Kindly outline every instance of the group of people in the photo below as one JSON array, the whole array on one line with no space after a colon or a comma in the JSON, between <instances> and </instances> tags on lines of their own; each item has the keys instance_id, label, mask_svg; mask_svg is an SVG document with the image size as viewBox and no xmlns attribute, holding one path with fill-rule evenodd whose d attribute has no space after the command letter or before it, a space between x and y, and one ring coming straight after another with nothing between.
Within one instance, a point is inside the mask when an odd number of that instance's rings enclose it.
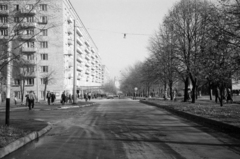
<instances>
[{"instance_id":1,"label":"group of people","mask_svg":"<svg viewBox=\"0 0 240 159\"><path fill-rule=\"evenodd\" d=\"M74 98L73 95L65 93L65 90L61 95L61 101L60 102L64 105L66 103L72 103Z\"/></svg>"},{"instance_id":2,"label":"group of people","mask_svg":"<svg viewBox=\"0 0 240 159\"><path fill-rule=\"evenodd\" d=\"M29 110L33 109L34 107L34 105L36 97L35 93L32 91L31 91L25 95L26 99L26 106L30 107L29 108Z\"/></svg>"},{"instance_id":3,"label":"group of people","mask_svg":"<svg viewBox=\"0 0 240 159\"><path fill-rule=\"evenodd\" d=\"M221 97L221 92L219 88L217 86L215 93L215 100L216 104L218 101L221 102L220 98L221 98L222 96L222 100L227 102L228 104L229 100L232 104L233 101L231 89L229 88L224 89L222 93L222 95Z\"/></svg>"},{"instance_id":4,"label":"group of people","mask_svg":"<svg viewBox=\"0 0 240 159\"><path fill-rule=\"evenodd\" d=\"M49 106L52 102L52 106L54 104L56 97L55 93L53 92L48 91L46 96L48 104Z\"/></svg>"},{"instance_id":5,"label":"group of people","mask_svg":"<svg viewBox=\"0 0 240 159\"><path fill-rule=\"evenodd\" d=\"M89 101L93 98L97 98L97 97L94 93L93 96L91 92L86 93L88 92L85 92L84 94L84 98L87 103L88 99Z\"/></svg>"}]
</instances>

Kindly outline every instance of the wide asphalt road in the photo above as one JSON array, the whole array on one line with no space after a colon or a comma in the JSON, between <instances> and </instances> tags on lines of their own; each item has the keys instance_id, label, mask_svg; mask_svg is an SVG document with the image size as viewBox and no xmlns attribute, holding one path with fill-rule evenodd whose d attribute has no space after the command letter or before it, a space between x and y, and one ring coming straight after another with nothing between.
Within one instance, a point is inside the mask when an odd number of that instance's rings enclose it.
<instances>
[{"instance_id":1,"label":"wide asphalt road","mask_svg":"<svg viewBox=\"0 0 240 159\"><path fill-rule=\"evenodd\" d=\"M36 118L49 121L53 124L53 129L40 139L29 144L4 158L6 159L240 159L240 141L232 139L223 134L214 131L173 115L166 111L152 106L145 105L129 99L107 99L99 101L100 105L82 108L64 110L40 111L28 114L31 118Z\"/></svg>"}]
</instances>

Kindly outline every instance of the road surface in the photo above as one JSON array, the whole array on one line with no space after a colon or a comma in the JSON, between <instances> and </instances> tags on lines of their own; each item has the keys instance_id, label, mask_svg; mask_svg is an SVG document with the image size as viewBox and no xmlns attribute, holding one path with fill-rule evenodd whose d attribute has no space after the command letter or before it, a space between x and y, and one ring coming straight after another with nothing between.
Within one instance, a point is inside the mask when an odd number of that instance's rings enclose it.
<instances>
[{"instance_id":1,"label":"road surface","mask_svg":"<svg viewBox=\"0 0 240 159\"><path fill-rule=\"evenodd\" d=\"M53 124L53 129L40 139L29 144L5 157L5 159L240 159L240 144L239 140L232 139L227 136L173 115L166 111L152 106L145 105L130 99L107 99L98 101L99 105L90 107L61 110L26 112L21 112L30 118L36 118L49 121ZM15 112L14 117L20 117L24 115L19 112Z\"/></svg>"}]
</instances>

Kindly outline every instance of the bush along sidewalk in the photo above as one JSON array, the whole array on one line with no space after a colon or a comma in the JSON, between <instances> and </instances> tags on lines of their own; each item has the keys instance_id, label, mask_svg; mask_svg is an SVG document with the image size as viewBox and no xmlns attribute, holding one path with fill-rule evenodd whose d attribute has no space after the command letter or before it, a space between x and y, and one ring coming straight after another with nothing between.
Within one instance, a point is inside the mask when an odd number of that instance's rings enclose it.
<instances>
[{"instance_id":1,"label":"bush along sidewalk","mask_svg":"<svg viewBox=\"0 0 240 159\"><path fill-rule=\"evenodd\" d=\"M184 118L192 121L204 126L206 126L216 130L227 134L235 138L240 139L240 127L236 126L216 120L209 118L208 118L205 116L201 116L201 113L197 113L199 114L197 115L193 113L185 112L184 108L181 109L177 108L181 105L187 104L185 103L174 103L175 106L171 106L172 102L171 101L165 102L167 101L159 101L147 100L149 101L144 100L140 100L140 102L146 104L158 107L166 110L170 112L171 113ZM194 107L193 109L197 109L200 108L195 105L195 108L193 103L192 103L190 107ZM226 119L227 118L223 119L226 120Z\"/></svg>"}]
</instances>

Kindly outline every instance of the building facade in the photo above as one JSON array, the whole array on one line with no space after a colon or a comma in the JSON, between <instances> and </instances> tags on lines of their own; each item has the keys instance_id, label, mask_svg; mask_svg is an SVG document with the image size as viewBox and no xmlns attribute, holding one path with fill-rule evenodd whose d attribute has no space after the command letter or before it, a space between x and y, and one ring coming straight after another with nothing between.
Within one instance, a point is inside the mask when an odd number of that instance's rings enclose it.
<instances>
[{"instance_id":1,"label":"building facade","mask_svg":"<svg viewBox=\"0 0 240 159\"><path fill-rule=\"evenodd\" d=\"M69 94L73 94L73 86L78 93L82 93L84 89L93 87L95 88L100 87L104 82L104 74L103 65L96 45L69 0L0 0L0 43L11 45L11 53L15 58L12 63L12 84L11 91L13 96L21 97L22 92L26 93L30 91L34 91L38 99L43 99L45 90L55 93L58 99L63 91ZM6 52L6 47L1 47L0 50L4 55Z\"/></svg>"}]
</instances>

